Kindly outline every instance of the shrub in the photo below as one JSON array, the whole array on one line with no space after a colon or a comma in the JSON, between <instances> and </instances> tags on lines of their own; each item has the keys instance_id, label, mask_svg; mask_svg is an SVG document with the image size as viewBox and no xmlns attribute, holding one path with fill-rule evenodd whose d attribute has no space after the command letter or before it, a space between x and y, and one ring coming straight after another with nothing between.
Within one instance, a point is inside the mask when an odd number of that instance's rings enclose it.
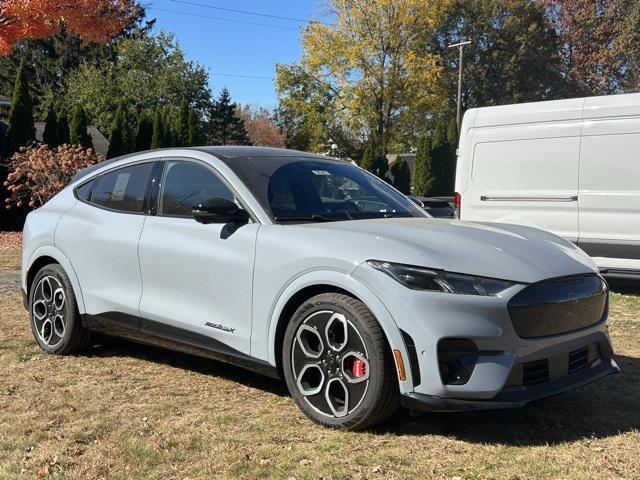
<instances>
[{"instance_id":1,"label":"shrub","mask_svg":"<svg viewBox=\"0 0 640 480\"><path fill-rule=\"evenodd\" d=\"M7 208L24 206L37 207L46 202L66 186L78 170L102 161L102 156L91 149L84 149L80 146L64 144L52 150L46 145L41 145L37 147L22 148L11 157L9 164L10 171L4 184L10 195L5 200Z\"/></svg>"}]
</instances>

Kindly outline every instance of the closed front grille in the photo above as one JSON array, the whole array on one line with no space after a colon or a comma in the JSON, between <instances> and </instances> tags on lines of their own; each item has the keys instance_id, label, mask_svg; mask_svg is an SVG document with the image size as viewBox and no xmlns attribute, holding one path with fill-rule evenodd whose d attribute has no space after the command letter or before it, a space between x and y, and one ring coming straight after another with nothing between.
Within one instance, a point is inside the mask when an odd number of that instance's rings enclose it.
<instances>
[{"instance_id":1,"label":"closed front grille","mask_svg":"<svg viewBox=\"0 0 640 480\"><path fill-rule=\"evenodd\" d=\"M588 327L597 323L606 318L608 305L608 288L605 281L598 274L588 274L548 280L529 285L517 294L509 301L508 310L515 332L522 338L542 337L566 333Z\"/></svg>"},{"instance_id":2,"label":"closed front grille","mask_svg":"<svg viewBox=\"0 0 640 480\"><path fill-rule=\"evenodd\" d=\"M518 364L513 368L506 384L507 387L520 386L528 387L567 377L588 367L601 357L598 344L594 343L571 352L558 355L549 358Z\"/></svg>"}]
</instances>

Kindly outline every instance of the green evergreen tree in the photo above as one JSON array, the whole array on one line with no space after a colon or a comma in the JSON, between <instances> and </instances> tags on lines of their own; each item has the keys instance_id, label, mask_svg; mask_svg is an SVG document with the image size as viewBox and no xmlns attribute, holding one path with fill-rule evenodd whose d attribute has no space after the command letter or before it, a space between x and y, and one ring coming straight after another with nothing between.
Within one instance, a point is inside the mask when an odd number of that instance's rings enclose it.
<instances>
[{"instance_id":1,"label":"green evergreen tree","mask_svg":"<svg viewBox=\"0 0 640 480\"><path fill-rule=\"evenodd\" d=\"M442 121L437 121L432 138L432 178L433 176L432 191L433 194L445 194L447 189L448 177L448 163L450 159L450 148L447 137L447 124Z\"/></svg>"},{"instance_id":2,"label":"green evergreen tree","mask_svg":"<svg viewBox=\"0 0 640 480\"><path fill-rule=\"evenodd\" d=\"M107 158L113 158L128 153L128 150L126 142L126 122L124 109L123 105L119 105L116 111L112 125L109 141L109 147L107 153Z\"/></svg>"},{"instance_id":3,"label":"green evergreen tree","mask_svg":"<svg viewBox=\"0 0 640 480\"><path fill-rule=\"evenodd\" d=\"M432 161L432 143L431 138L423 134L418 140L415 163L413 184L414 188L414 194L420 196L428 196L432 194L433 184Z\"/></svg>"},{"instance_id":4,"label":"green evergreen tree","mask_svg":"<svg viewBox=\"0 0 640 480\"><path fill-rule=\"evenodd\" d=\"M138 125L135 143L135 151L140 151L147 150L151 148L151 143L153 132L153 121L149 117L149 116L143 113L139 116Z\"/></svg>"},{"instance_id":5,"label":"green evergreen tree","mask_svg":"<svg viewBox=\"0 0 640 480\"><path fill-rule=\"evenodd\" d=\"M449 146L449 159L447 172L448 172L445 194L449 195L454 192L455 186L455 178L457 162L458 136L458 129L456 119L452 117L449 122L447 130L447 139Z\"/></svg>"},{"instance_id":6,"label":"green evergreen tree","mask_svg":"<svg viewBox=\"0 0 640 480\"><path fill-rule=\"evenodd\" d=\"M176 146L189 146L189 107L187 102L183 101L180 106L178 120L176 128L175 143Z\"/></svg>"},{"instance_id":7,"label":"green evergreen tree","mask_svg":"<svg viewBox=\"0 0 640 480\"><path fill-rule=\"evenodd\" d=\"M35 140L35 132L32 100L28 88L28 82L26 68L23 61L20 65L17 71L11 102L11 107L9 115L9 126L6 137L6 154L10 156L21 148L20 147L28 145Z\"/></svg>"},{"instance_id":8,"label":"green evergreen tree","mask_svg":"<svg viewBox=\"0 0 640 480\"><path fill-rule=\"evenodd\" d=\"M372 139L365 150L363 158L361 163L361 167L376 175L381 179L388 180L386 175L388 171L388 162L382 148L376 139Z\"/></svg>"},{"instance_id":9,"label":"green evergreen tree","mask_svg":"<svg viewBox=\"0 0 640 480\"><path fill-rule=\"evenodd\" d=\"M190 146L195 146L203 144L202 134L200 122L197 114L194 110L190 110L188 118L188 140L187 144Z\"/></svg>"},{"instance_id":10,"label":"green evergreen tree","mask_svg":"<svg viewBox=\"0 0 640 480\"><path fill-rule=\"evenodd\" d=\"M150 148L153 149L162 148L163 146L164 134L162 114L160 108L157 108L155 112L152 127L152 134Z\"/></svg>"},{"instance_id":11,"label":"green evergreen tree","mask_svg":"<svg viewBox=\"0 0 640 480\"><path fill-rule=\"evenodd\" d=\"M47 114L45 119L45 123L43 135L43 143L47 145L51 148L55 148L59 145L58 136L58 130L57 115L53 104L50 104L47 110Z\"/></svg>"},{"instance_id":12,"label":"green evergreen tree","mask_svg":"<svg viewBox=\"0 0 640 480\"><path fill-rule=\"evenodd\" d=\"M85 112L81 105L77 105L74 110L70 127L70 143L76 145L81 145L84 149L93 148L92 139L88 132L88 120Z\"/></svg>"},{"instance_id":13,"label":"green evergreen tree","mask_svg":"<svg viewBox=\"0 0 640 480\"><path fill-rule=\"evenodd\" d=\"M162 113L163 133L164 133L162 143L162 147L173 147L175 142L175 131L171 121L165 109Z\"/></svg>"},{"instance_id":14,"label":"green evergreen tree","mask_svg":"<svg viewBox=\"0 0 640 480\"><path fill-rule=\"evenodd\" d=\"M57 119L57 140L59 145L66 144L70 144L70 129L68 117L66 113L62 110L58 112Z\"/></svg>"},{"instance_id":15,"label":"green evergreen tree","mask_svg":"<svg viewBox=\"0 0 640 480\"><path fill-rule=\"evenodd\" d=\"M393 176L393 180L392 185L397 189L404 194L410 194L411 184L411 174L410 169L406 161L402 160L393 164L391 171Z\"/></svg>"},{"instance_id":16,"label":"green evergreen tree","mask_svg":"<svg viewBox=\"0 0 640 480\"><path fill-rule=\"evenodd\" d=\"M237 104L232 102L228 89L225 87L221 92L219 98L215 102L211 111L211 118L209 128L210 135L214 143L225 145L252 145L245 128L244 122L237 112L238 107Z\"/></svg>"}]
</instances>

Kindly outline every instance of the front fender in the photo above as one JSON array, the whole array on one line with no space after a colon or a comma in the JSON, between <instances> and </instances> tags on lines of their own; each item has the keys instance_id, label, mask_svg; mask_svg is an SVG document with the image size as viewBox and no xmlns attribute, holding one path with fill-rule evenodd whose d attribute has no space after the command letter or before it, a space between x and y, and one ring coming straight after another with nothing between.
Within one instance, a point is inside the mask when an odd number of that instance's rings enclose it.
<instances>
[{"instance_id":1,"label":"front fender","mask_svg":"<svg viewBox=\"0 0 640 480\"><path fill-rule=\"evenodd\" d=\"M365 304L376 318L382 329L392 350L399 350L403 357L406 374L406 381L398 380L401 393L412 392L413 388L408 354L399 329L388 310L378 297L369 289L345 272L321 270L316 270L301 275L287 285L272 308L270 316L268 332L269 345L268 360L273 365L277 365L275 344L278 321L283 310L289 300L298 292L308 287L319 285L329 285L345 290Z\"/></svg>"},{"instance_id":2,"label":"front fender","mask_svg":"<svg viewBox=\"0 0 640 480\"><path fill-rule=\"evenodd\" d=\"M86 312L81 288L75 271L68 258L58 249L51 245L45 245L39 247L33 252L31 254L26 265L22 272L22 287L26 293L28 289L27 280L27 273L37 259L46 256L55 259L64 269L72 285L78 308L80 314L84 314Z\"/></svg>"}]
</instances>

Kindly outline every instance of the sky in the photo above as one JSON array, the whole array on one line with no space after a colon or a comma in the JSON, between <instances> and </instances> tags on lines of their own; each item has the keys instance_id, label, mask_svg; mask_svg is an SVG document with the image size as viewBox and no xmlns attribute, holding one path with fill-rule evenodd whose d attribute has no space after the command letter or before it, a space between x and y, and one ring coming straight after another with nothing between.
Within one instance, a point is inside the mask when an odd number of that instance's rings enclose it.
<instances>
[{"instance_id":1,"label":"sky","mask_svg":"<svg viewBox=\"0 0 640 480\"><path fill-rule=\"evenodd\" d=\"M156 18L156 31L164 30L174 33L188 59L200 63L208 70L212 90L216 96L225 85L229 90L233 101L273 109L277 103L274 84L276 64L296 62L301 58L300 34L307 19L326 20L321 14L324 8L319 0L152 0L144 3L148 18ZM256 15L227 11L231 9L262 14ZM287 20L270 16L299 19L304 21Z\"/></svg>"}]
</instances>

